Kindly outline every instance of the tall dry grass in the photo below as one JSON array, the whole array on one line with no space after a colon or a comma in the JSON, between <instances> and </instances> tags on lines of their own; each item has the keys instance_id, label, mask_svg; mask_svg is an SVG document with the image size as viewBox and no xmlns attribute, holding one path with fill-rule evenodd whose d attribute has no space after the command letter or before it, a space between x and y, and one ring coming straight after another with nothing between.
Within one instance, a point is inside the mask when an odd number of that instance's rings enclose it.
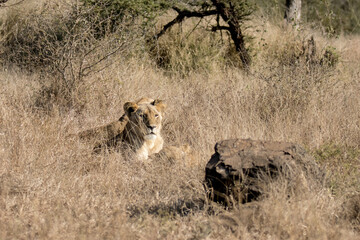
<instances>
[{"instance_id":1,"label":"tall dry grass","mask_svg":"<svg viewBox=\"0 0 360 240\"><path fill-rule=\"evenodd\" d=\"M258 53L250 72L245 72L222 61L227 49L220 49L217 56L211 48L209 62L189 71L183 68L165 69L158 67L145 53L129 58L117 57L117 63L84 78L82 84L73 90L77 100L71 108L64 108L61 101L49 100L52 107L46 112L36 103L42 96L43 81L57 81L59 77L35 71L31 73L18 68L3 69L0 74L1 88L0 103L0 239L236 239L356 239L360 237L357 204L343 205L350 196L360 192L360 152L359 148L360 136L360 77L358 68L360 61L360 38L356 36L329 40L310 30L305 33L296 34L279 26L258 24L259 30L254 41L254 50ZM247 138L296 142L306 146L315 156L321 166L327 169L329 182L320 193L301 189L288 198L285 181L269 188L263 201L237 207L230 212L217 205L207 202L203 188L204 168L213 151L216 141L228 138ZM124 159L120 153L91 154L92 149L83 142L68 142L67 135L116 120L123 113L122 106L127 100L135 100L143 96L165 99L168 105L163 125L163 135L168 145L188 144L200 153L197 166L189 168L180 163L171 163L164 159L147 164ZM301 52L309 34L314 35L317 48L314 63L309 63ZM335 67L320 64L327 46L332 46L341 57ZM188 66L190 56L186 47L176 61ZM203 30L198 30L188 37L196 43ZM205 46L201 45L192 55L204 56ZM181 51L171 41L166 49ZM355 214L344 214L355 209ZM174 34L187 34L174 30ZM204 39L205 44L212 39Z\"/></svg>"}]
</instances>

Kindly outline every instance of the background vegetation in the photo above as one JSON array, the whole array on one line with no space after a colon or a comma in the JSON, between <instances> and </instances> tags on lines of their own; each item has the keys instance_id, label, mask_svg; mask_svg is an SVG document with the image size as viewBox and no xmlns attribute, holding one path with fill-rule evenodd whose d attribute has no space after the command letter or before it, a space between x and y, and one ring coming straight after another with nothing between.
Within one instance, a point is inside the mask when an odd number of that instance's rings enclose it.
<instances>
[{"instance_id":1,"label":"background vegetation","mask_svg":"<svg viewBox=\"0 0 360 240\"><path fill-rule=\"evenodd\" d=\"M249 70L242 69L239 57L226 32L210 32L208 27L217 22L213 18L191 19L173 27L153 44L147 40L176 16L176 12L161 1L111 1L114 5L106 5L110 1L32 0L19 2L11 0L0 6L0 80L2 85L0 97L0 239L160 239L356 239L360 237L359 189L360 183L360 71L360 44L357 1L304 1L303 23L297 31L283 24L283 3L279 1L256 1L258 10L242 25L253 61ZM301 188L291 197L286 196L286 181L269 188L263 201L249 205L237 206L233 211L226 211L216 204L206 202L203 188L204 168L212 153L216 141L228 138L247 138L296 142L306 147L327 174L327 182L322 192L315 192ZM92 149L86 143L70 141L68 135L113 121L123 114L122 106L126 101L139 99L144 96L165 99L168 105L163 126L163 135L168 145L188 144L201 154L195 165L189 166L181 162L173 163L164 158L148 164L125 159L120 153L91 154ZM182 1L187 6L199 6L200 1Z\"/></svg>"},{"instance_id":2,"label":"background vegetation","mask_svg":"<svg viewBox=\"0 0 360 240\"><path fill-rule=\"evenodd\" d=\"M342 0L338 1L330 0L324 0L320 1L312 0L302 0L302 19L304 23L308 23L313 28L320 31L325 32L333 36L337 36L340 34L348 34L359 33L360 29L360 22L359 15L360 5L359 1L353 0ZM285 1L276 0L265 1L262 0L258 1L254 1L264 12L269 13L278 19L284 16L285 6Z\"/></svg>"}]
</instances>

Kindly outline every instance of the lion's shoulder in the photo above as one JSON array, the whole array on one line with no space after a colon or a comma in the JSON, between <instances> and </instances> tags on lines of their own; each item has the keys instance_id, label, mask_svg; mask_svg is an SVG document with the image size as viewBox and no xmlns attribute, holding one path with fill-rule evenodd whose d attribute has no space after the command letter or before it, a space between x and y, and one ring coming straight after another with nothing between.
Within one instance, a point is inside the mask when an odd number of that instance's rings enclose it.
<instances>
[{"instance_id":1,"label":"lion's shoulder","mask_svg":"<svg viewBox=\"0 0 360 240\"><path fill-rule=\"evenodd\" d=\"M98 144L107 140L115 137L120 134L124 131L125 127L129 120L127 116L125 114L117 120L108 124L98 127L93 128L83 131L82 131L77 134L79 138L83 140L92 141Z\"/></svg>"}]
</instances>

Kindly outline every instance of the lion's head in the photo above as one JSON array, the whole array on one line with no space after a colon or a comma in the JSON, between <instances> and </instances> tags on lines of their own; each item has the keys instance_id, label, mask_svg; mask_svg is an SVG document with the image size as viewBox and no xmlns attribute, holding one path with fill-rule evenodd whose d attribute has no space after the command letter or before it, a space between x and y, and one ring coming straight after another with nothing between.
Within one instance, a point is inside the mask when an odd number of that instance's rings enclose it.
<instances>
[{"instance_id":1,"label":"lion's head","mask_svg":"<svg viewBox=\"0 0 360 240\"><path fill-rule=\"evenodd\" d=\"M162 100L157 99L155 100L147 98L143 98L136 102L128 102L124 104L124 110L129 120L126 127L128 135L131 135L131 137L141 141L153 141L160 137L161 139L160 133L162 125L162 118L163 112L166 106ZM137 141L134 139L132 139L132 141Z\"/></svg>"}]
</instances>

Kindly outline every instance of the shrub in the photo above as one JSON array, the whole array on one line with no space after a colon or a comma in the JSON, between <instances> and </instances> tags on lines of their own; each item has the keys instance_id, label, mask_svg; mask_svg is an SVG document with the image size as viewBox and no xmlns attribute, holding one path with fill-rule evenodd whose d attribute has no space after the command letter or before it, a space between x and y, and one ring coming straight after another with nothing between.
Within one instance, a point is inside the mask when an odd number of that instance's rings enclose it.
<instances>
[{"instance_id":1,"label":"shrub","mask_svg":"<svg viewBox=\"0 0 360 240\"><path fill-rule=\"evenodd\" d=\"M334 66L339 62L339 54L335 48L331 46L327 46L325 50L324 54L321 60L321 63L325 65L333 67Z\"/></svg>"},{"instance_id":2,"label":"shrub","mask_svg":"<svg viewBox=\"0 0 360 240\"><path fill-rule=\"evenodd\" d=\"M360 23L359 19L360 3L358 0L343 0L339 1L325 0L320 1L316 0L302 0L302 21L311 25L313 28L317 29L321 28L323 32L328 34L330 36L336 36L343 32L348 34L360 32ZM271 20L275 22L279 21L284 17L285 7L285 0L251 0L254 2L261 8L263 13L266 13Z\"/></svg>"},{"instance_id":3,"label":"shrub","mask_svg":"<svg viewBox=\"0 0 360 240\"><path fill-rule=\"evenodd\" d=\"M187 75L192 72L201 71L210 72L214 63L223 65L224 61L226 46L224 47L219 36L206 31L200 28L190 34L189 33L194 29L188 28L183 28L175 28L169 32L157 41L157 45L152 49L150 50L150 54L156 62L158 66L172 73L179 73L182 75Z\"/></svg>"},{"instance_id":4,"label":"shrub","mask_svg":"<svg viewBox=\"0 0 360 240\"><path fill-rule=\"evenodd\" d=\"M97 39L97 30L94 24L98 20L94 18L92 23L88 18L90 9L80 5L73 4L66 8L56 8L56 5L50 3L41 5L40 9L36 9L20 10L21 5L17 8L9 9L7 15L3 20L0 33L2 37L0 42L1 48L0 56L3 61L2 64L8 66L15 65L20 67L29 71L38 71L42 72L44 89L40 92L39 101L37 101L37 106L42 107L51 105L51 100L60 101L67 106L73 105L74 99L73 93L81 86L84 77L101 70L114 63L112 56L120 52L126 56L125 52L129 52L129 46L136 43L135 38L139 40L141 39L134 34L137 32L135 27L133 32L129 30L129 24L118 25L117 31L101 39Z\"/></svg>"},{"instance_id":5,"label":"shrub","mask_svg":"<svg viewBox=\"0 0 360 240\"><path fill-rule=\"evenodd\" d=\"M343 194L352 190L359 191L360 182L358 176L358 171L357 167L360 155L360 149L357 147L344 146L336 144L331 143L327 143L322 145L314 151L313 155L315 156L316 161L326 166L328 171L330 188L334 194Z\"/></svg>"},{"instance_id":6,"label":"shrub","mask_svg":"<svg viewBox=\"0 0 360 240\"><path fill-rule=\"evenodd\" d=\"M173 1L157 0L156 1L142 0L81 0L85 8L89 9L87 17L93 24L94 29L96 29L96 36L101 38L102 37L109 33L112 33L116 31L120 25L127 21L133 26L135 20L138 18L140 19L140 23L144 29L143 30L152 25L156 16L162 11L169 8Z\"/></svg>"},{"instance_id":7,"label":"shrub","mask_svg":"<svg viewBox=\"0 0 360 240\"><path fill-rule=\"evenodd\" d=\"M38 12L34 10L30 10L29 12L19 11L16 9L11 9L6 19L4 19L1 30L1 34L3 37L1 42L2 48L1 57L4 64L11 63L30 69L35 67L44 66L54 63L58 56L57 48L58 50L64 42L68 28L67 24L68 20L63 17L58 15L55 17L44 12Z\"/></svg>"}]
</instances>

